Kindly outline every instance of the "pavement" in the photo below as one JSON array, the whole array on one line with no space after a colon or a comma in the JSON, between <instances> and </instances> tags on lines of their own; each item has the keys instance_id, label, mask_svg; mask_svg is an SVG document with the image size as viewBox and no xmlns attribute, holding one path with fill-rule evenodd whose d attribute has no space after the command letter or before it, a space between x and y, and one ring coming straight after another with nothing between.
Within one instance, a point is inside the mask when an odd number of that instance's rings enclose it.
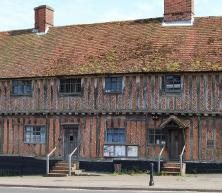
<instances>
[{"instance_id":1,"label":"pavement","mask_svg":"<svg viewBox=\"0 0 222 193\"><path fill-rule=\"evenodd\" d=\"M204 192L218 192L222 193L222 174L207 174L197 175L175 176L154 176L154 186L149 186L149 176L145 174L131 175L97 174L99 175L91 176L83 176L61 177L54 177L32 176L6 177L0 177L0 187L25 187L48 188L75 189L102 190L132 190L139 191L137 190L164 191L181 191Z\"/></svg>"}]
</instances>

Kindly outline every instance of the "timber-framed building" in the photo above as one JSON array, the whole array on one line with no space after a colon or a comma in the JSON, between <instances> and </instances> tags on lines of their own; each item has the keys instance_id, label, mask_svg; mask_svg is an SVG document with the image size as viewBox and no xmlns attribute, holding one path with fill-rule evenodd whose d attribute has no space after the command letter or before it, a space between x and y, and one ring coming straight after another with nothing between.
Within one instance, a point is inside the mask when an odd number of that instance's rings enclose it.
<instances>
[{"instance_id":1,"label":"timber-framed building","mask_svg":"<svg viewBox=\"0 0 222 193\"><path fill-rule=\"evenodd\" d=\"M67 155L78 145L78 160L83 161L132 160L157 160L162 147L165 147L162 156L163 160L177 160L185 146L184 161L188 163L222 163L222 17L218 16L202 17L194 17L193 0L165 0L164 17L131 21L115 22L55 27L53 23L54 10L48 6L40 6L35 9L35 25L34 29L0 32L0 151L1 155L33 156L39 158L43 158L56 146L55 159L67 159Z\"/></svg>"}]
</instances>

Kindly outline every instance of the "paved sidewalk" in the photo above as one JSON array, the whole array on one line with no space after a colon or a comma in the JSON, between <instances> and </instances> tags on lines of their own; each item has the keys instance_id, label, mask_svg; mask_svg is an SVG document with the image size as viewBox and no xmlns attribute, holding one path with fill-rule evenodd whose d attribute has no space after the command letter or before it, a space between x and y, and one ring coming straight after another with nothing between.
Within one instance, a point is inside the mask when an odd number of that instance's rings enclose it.
<instances>
[{"instance_id":1,"label":"paved sidewalk","mask_svg":"<svg viewBox=\"0 0 222 193\"><path fill-rule=\"evenodd\" d=\"M183 177L177 176L155 176L154 181L155 185L151 187L148 186L149 179L147 175L132 175L134 176L126 175L118 175L106 174L102 174L99 176L83 176L61 177L49 177L35 176L13 177L0 177L0 186L30 187L58 188L89 189L126 190L162 190L177 191L178 190L195 191L222 192L222 174L213 174L205 175L207 174L199 175L188 175Z\"/></svg>"}]
</instances>

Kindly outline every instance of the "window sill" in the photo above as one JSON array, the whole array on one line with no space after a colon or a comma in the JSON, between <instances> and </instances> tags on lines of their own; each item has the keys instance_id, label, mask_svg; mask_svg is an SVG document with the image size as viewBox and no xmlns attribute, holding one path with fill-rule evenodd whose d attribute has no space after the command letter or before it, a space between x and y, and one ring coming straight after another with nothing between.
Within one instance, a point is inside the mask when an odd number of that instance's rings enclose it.
<instances>
[{"instance_id":1,"label":"window sill","mask_svg":"<svg viewBox=\"0 0 222 193\"><path fill-rule=\"evenodd\" d=\"M31 95L27 94L28 95L23 94L22 96L22 94L20 95L12 94L9 96L14 97L32 97L34 95L30 94Z\"/></svg>"},{"instance_id":2,"label":"window sill","mask_svg":"<svg viewBox=\"0 0 222 193\"><path fill-rule=\"evenodd\" d=\"M81 93L59 93L59 97L68 97L72 96L73 97L81 97L84 95Z\"/></svg>"},{"instance_id":3,"label":"window sill","mask_svg":"<svg viewBox=\"0 0 222 193\"><path fill-rule=\"evenodd\" d=\"M122 91L105 91L105 94L110 94L110 95L114 94L119 95L123 93Z\"/></svg>"},{"instance_id":4,"label":"window sill","mask_svg":"<svg viewBox=\"0 0 222 193\"><path fill-rule=\"evenodd\" d=\"M122 146L124 145L125 147L126 143L122 143L114 142L113 143L109 142L110 143L106 142L105 141L104 145L109 145Z\"/></svg>"},{"instance_id":5,"label":"window sill","mask_svg":"<svg viewBox=\"0 0 222 193\"><path fill-rule=\"evenodd\" d=\"M152 144L150 143L145 146L165 146L162 144Z\"/></svg>"},{"instance_id":6,"label":"window sill","mask_svg":"<svg viewBox=\"0 0 222 193\"><path fill-rule=\"evenodd\" d=\"M41 144L45 144L45 142L24 142L24 144L29 145L34 145Z\"/></svg>"},{"instance_id":7,"label":"window sill","mask_svg":"<svg viewBox=\"0 0 222 193\"><path fill-rule=\"evenodd\" d=\"M182 95L182 91L176 92L174 92L162 91L162 95L175 96L181 96Z\"/></svg>"}]
</instances>

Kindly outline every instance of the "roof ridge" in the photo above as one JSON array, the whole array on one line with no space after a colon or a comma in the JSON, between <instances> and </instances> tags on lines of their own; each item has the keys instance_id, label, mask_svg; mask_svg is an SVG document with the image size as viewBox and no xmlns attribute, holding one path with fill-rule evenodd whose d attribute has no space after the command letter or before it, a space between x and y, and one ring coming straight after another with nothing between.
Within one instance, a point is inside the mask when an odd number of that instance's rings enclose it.
<instances>
[{"instance_id":1,"label":"roof ridge","mask_svg":"<svg viewBox=\"0 0 222 193\"><path fill-rule=\"evenodd\" d=\"M60 28L73 27L77 26L75 27L81 26L79 27L86 26L95 26L100 25L121 24L119 23L123 24L138 23L142 23L156 21L160 21L164 18L162 17L156 17L152 18L143 18L128 20L110 21L99 22L91 23L73 24L67 24L69 25L54 26L49 28ZM30 32L35 28L28 28L24 29L18 29L8 30L0 31L0 34L4 33L8 33L25 32ZM199 19L204 18L202 19L209 18L215 18L222 19L222 15L220 16L198 16L193 18Z\"/></svg>"}]
</instances>

